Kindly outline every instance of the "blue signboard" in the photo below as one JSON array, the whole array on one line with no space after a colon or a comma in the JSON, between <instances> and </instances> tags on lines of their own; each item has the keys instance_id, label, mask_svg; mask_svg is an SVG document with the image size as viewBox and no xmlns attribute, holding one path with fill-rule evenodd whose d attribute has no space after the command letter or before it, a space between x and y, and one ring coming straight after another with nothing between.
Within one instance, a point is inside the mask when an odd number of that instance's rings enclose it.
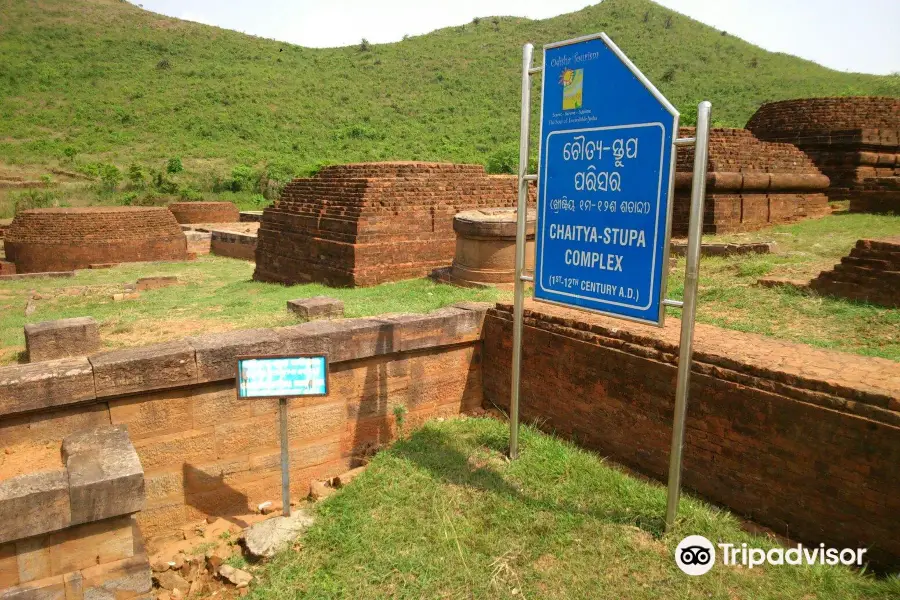
<instances>
[{"instance_id":1,"label":"blue signboard","mask_svg":"<svg viewBox=\"0 0 900 600\"><path fill-rule=\"evenodd\" d=\"M273 356L238 358L237 390L239 398L283 398L299 396L323 396L328 394L328 370L326 356Z\"/></svg>"},{"instance_id":2,"label":"blue signboard","mask_svg":"<svg viewBox=\"0 0 900 600\"><path fill-rule=\"evenodd\" d=\"M629 319L661 325L664 314L663 306L674 169L673 137L677 134L678 112L603 33L587 38L549 45L544 47L541 133L535 272L535 298Z\"/></svg>"}]
</instances>

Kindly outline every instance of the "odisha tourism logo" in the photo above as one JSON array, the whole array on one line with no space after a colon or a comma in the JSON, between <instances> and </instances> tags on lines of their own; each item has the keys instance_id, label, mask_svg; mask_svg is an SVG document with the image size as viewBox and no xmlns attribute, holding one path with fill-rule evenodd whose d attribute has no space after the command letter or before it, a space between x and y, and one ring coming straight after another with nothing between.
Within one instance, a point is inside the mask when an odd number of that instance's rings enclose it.
<instances>
[{"instance_id":1,"label":"odisha tourism logo","mask_svg":"<svg viewBox=\"0 0 900 600\"><path fill-rule=\"evenodd\" d=\"M559 82L562 86L563 92L563 97L562 106L563 110L572 110L581 108L583 101L583 97L582 93L583 87L583 69L571 69L565 68L560 75Z\"/></svg>"},{"instance_id":2,"label":"odisha tourism logo","mask_svg":"<svg viewBox=\"0 0 900 600\"><path fill-rule=\"evenodd\" d=\"M689 575L696 576L704 574L710 570L715 563L715 549L713 545L707 538L697 535L691 535L682 540L678 545L675 552L675 558L677 566L685 573Z\"/></svg>"}]
</instances>

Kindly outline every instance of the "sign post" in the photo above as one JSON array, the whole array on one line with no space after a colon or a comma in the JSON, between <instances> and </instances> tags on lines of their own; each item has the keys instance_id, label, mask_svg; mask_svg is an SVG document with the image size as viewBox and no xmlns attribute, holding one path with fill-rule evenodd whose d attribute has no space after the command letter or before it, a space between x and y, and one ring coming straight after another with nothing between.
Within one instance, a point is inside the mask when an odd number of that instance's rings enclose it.
<instances>
[{"instance_id":1,"label":"sign post","mask_svg":"<svg viewBox=\"0 0 900 600\"><path fill-rule=\"evenodd\" d=\"M262 355L237 357L237 380L236 384L238 399L279 399L280 442L283 516L290 516L289 450L287 401L289 397L311 397L328 395L328 364L326 355Z\"/></svg>"},{"instance_id":2,"label":"sign post","mask_svg":"<svg viewBox=\"0 0 900 600\"><path fill-rule=\"evenodd\" d=\"M667 306L684 307L669 483L669 505L677 508L693 331L705 185L710 103L699 105L697 138L678 138L679 112L604 33L545 45L543 67L532 67L533 45L525 44L523 54L518 215L510 419L510 458L517 458L524 319L524 282L534 283L534 299L662 327ZM696 144L684 303L666 298L675 168L676 147ZM528 174L530 127L530 76L542 72L541 125L538 174ZM525 275L525 222L528 182L538 181L535 270L533 276ZM667 528L674 519L674 512L667 510Z\"/></svg>"}]
</instances>

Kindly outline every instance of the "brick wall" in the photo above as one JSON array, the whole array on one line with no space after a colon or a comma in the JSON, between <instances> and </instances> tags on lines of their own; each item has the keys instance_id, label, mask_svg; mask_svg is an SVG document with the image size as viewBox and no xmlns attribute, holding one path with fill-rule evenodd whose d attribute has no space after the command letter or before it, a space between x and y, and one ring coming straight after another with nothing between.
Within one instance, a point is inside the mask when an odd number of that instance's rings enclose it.
<instances>
[{"instance_id":1,"label":"brick wall","mask_svg":"<svg viewBox=\"0 0 900 600\"><path fill-rule=\"evenodd\" d=\"M865 239L859 240L848 256L842 257L840 263L830 270L822 272L810 282L810 287L820 293L857 300L894 308L900 308L900 237L882 239Z\"/></svg>"},{"instance_id":2,"label":"brick wall","mask_svg":"<svg viewBox=\"0 0 900 600\"><path fill-rule=\"evenodd\" d=\"M851 210L857 212L886 212L900 210L900 118L900 99L876 97L848 97L844 98L813 98L767 103L761 106L746 125L761 139L797 144L832 181L828 192L830 199L851 199Z\"/></svg>"},{"instance_id":3,"label":"brick wall","mask_svg":"<svg viewBox=\"0 0 900 600\"><path fill-rule=\"evenodd\" d=\"M172 212L179 224L208 223L238 222L240 216L237 208L232 202L173 202L168 205L168 209Z\"/></svg>"},{"instance_id":4,"label":"brick wall","mask_svg":"<svg viewBox=\"0 0 900 600\"><path fill-rule=\"evenodd\" d=\"M337 475L347 470L356 459L396 436L394 406L406 406L409 428L433 416L450 416L482 404L481 387L480 333L485 306L466 304L421 315L395 315L382 318L310 322L298 326L214 334L144 347L102 352L91 356L0 368L0 438L7 444L59 440L74 431L112 424L126 426L143 468L146 482L146 506L136 517L145 538L158 538L189 522L212 516L244 515L265 500L280 500L280 475L277 400L237 400L234 385L236 355L323 352L330 356L330 396L289 400L289 432L293 497L305 496L310 479Z\"/></svg>"},{"instance_id":5,"label":"brick wall","mask_svg":"<svg viewBox=\"0 0 900 600\"><path fill-rule=\"evenodd\" d=\"M514 206L517 199L516 177L487 175L482 166L429 163L364 163L325 167L316 177L296 179L286 186L279 201L273 206L265 209L259 233L254 278L263 281L293 283L315 281L335 286L368 286L384 282L424 276L435 268L449 265L455 253L455 237L452 227L453 215L463 210L482 207Z\"/></svg>"},{"instance_id":6,"label":"brick wall","mask_svg":"<svg viewBox=\"0 0 900 600\"><path fill-rule=\"evenodd\" d=\"M715 128L710 131L706 205L704 215L704 233L724 233L757 229L775 224L822 216L830 212L825 194L829 181L808 157L792 144L761 141L748 130L738 129ZM675 201L673 209L673 235L687 235L689 221L691 174L693 169L694 147L678 147L676 159ZM695 134L694 128L681 128L680 136L691 137Z\"/></svg>"},{"instance_id":7,"label":"brick wall","mask_svg":"<svg viewBox=\"0 0 900 600\"><path fill-rule=\"evenodd\" d=\"M869 548L869 558L878 564L895 567L900 563L900 486L895 469L900 459L900 363L827 351L698 324L684 455L684 486L694 492L792 538L809 543ZM680 323L672 319L661 329L530 302L526 305L521 397L522 417L663 482L667 477ZM484 406L508 407L511 357L511 307L499 306L487 313L484 326Z\"/></svg>"},{"instance_id":8,"label":"brick wall","mask_svg":"<svg viewBox=\"0 0 900 600\"><path fill-rule=\"evenodd\" d=\"M92 264L165 260L185 260L187 256L185 237L170 211L160 207L93 207L83 208L32 209L19 212L8 229L4 242L7 260L14 262L18 273L60 271L87 268Z\"/></svg>"}]
</instances>

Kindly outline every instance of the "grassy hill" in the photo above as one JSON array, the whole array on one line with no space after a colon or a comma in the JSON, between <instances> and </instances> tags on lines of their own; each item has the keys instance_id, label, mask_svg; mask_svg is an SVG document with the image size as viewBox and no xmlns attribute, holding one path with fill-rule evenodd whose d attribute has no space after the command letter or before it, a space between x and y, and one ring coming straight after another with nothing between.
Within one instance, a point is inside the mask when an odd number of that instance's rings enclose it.
<instances>
[{"instance_id":1,"label":"grassy hill","mask_svg":"<svg viewBox=\"0 0 900 600\"><path fill-rule=\"evenodd\" d=\"M169 157L181 157L196 190L234 186L228 178L236 165L268 165L267 176L278 180L309 170L319 163L395 159L420 159L481 162L516 154L521 45L527 41L542 43L604 30L684 113L683 122L692 123L697 101L711 99L716 125L741 127L761 102L792 97L853 94L900 95L900 78L841 73L789 55L771 53L645 0L608 0L579 12L541 21L491 16L392 44L325 49L310 49L153 14L121 0L0 0L0 164L63 167L103 175L103 163L115 164L124 172L133 162L139 169L160 168Z\"/></svg>"}]
</instances>

